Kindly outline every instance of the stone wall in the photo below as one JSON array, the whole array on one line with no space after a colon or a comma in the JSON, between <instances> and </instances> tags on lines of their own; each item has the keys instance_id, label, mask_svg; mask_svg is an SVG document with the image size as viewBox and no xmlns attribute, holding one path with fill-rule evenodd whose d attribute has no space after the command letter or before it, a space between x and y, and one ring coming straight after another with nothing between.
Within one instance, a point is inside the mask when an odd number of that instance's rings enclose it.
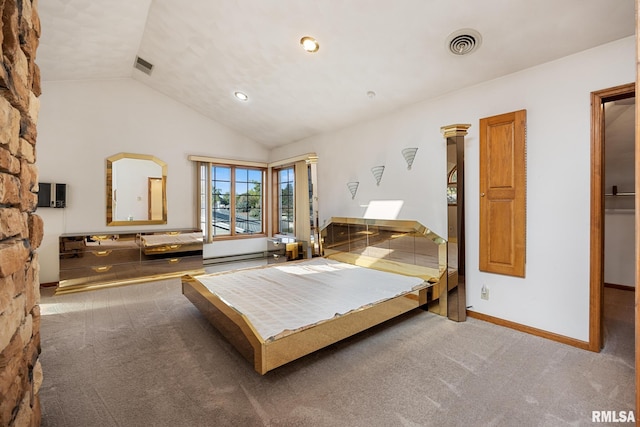
<instances>
[{"instance_id":1,"label":"stone wall","mask_svg":"<svg viewBox=\"0 0 640 427\"><path fill-rule=\"evenodd\" d=\"M37 11L38 0L0 0L2 28L0 39L2 65L0 69L0 426L38 426L41 419L38 391L42 382L42 368L39 360L40 348L39 266L36 250L42 241L43 233L42 219L34 214L37 204L38 176L35 162L36 126L39 108L40 76L35 60L40 34L40 23Z\"/></svg>"}]
</instances>

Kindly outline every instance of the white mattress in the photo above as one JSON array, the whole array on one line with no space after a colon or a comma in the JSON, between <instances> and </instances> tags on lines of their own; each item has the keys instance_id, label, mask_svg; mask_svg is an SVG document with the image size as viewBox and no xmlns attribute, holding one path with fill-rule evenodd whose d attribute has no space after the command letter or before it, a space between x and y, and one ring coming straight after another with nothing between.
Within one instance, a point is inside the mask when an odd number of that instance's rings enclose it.
<instances>
[{"instance_id":1,"label":"white mattress","mask_svg":"<svg viewBox=\"0 0 640 427\"><path fill-rule=\"evenodd\" d=\"M380 302L428 285L421 278L406 276L364 268L323 258L315 258L306 261L254 269L238 270L226 273L198 276L197 280L230 306L246 316L263 339L269 339L283 332L296 330L369 305Z\"/></svg>"}]
</instances>

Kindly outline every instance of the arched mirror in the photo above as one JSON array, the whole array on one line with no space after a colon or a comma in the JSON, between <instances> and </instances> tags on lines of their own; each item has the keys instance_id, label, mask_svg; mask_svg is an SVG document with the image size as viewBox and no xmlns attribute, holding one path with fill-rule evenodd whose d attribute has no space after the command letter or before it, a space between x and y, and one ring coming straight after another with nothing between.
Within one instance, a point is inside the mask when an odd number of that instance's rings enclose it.
<instances>
[{"instance_id":1,"label":"arched mirror","mask_svg":"<svg viewBox=\"0 0 640 427\"><path fill-rule=\"evenodd\" d=\"M167 224L166 180L167 176L167 164L154 156L141 154L120 153L108 158L106 170L107 226Z\"/></svg>"}]
</instances>

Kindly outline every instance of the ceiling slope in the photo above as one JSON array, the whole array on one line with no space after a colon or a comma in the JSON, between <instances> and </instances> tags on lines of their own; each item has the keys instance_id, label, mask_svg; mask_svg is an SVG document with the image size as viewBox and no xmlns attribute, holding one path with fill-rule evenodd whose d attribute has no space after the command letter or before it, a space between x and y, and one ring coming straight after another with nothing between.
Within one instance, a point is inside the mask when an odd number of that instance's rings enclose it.
<instances>
[{"instance_id":1,"label":"ceiling slope","mask_svg":"<svg viewBox=\"0 0 640 427\"><path fill-rule=\"evenodd\" d=\"M312 1L308 0L193 0L186 2L171 0L112 0L106 3L92 0L49 0L38 3L43 31L38 56L43 81L101 79L131 77L266 146L274 147L366 120L445 93L549 61L635 34L634 0L393 0ZM478 49L465 57L449 53L446 37L464 27L477 30L483 39ZM302 50L298 40L307 34L319 40L320 50L312 55ZM155 66L150 76L132 68L137 54ZM247 102L238 101L233 95L238 90L250 96Z\"/></svg>"}]
</instances>

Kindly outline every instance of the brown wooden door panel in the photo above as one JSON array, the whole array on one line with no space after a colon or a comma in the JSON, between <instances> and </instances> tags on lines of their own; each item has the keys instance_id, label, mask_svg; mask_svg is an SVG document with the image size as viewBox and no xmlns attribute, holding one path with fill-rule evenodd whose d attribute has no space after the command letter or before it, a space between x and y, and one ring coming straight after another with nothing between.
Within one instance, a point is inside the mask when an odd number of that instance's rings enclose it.
<instances>
[{"instance_id":1,"label":"brown wooden door panel","mask_svg":"<svg viewBox=\"0 0 640 427\"><path fill-rule=\"evenodd\" d=\"M492 149L487 152L487 190L508 189L513 189L514 185L514 171L513 158L514 156L512 143L514 134L513 125L513 121L505 123L497 123L493 124L488 128L489 134L489 140L492 141Z\"/></svg>"},{"instance_id":2,"label":"brown wooden door panel","mask_svg":"<svg viewBox=\"0 0 640 427\"><path fill-rule=\"evenodd\" d=\"M487 257L490 264L495 265L501 265L508 266L513 263L513 253L510 249L510 243L513 233L513 203L508 200L504 201L495 201L489 205L488 217L488 223L492 229L500 228L506 232L496 233L488 235L487 250Z\"/></svg>"},{"instance_id":3,"label":"brown wooden door panel","mask_svg":"<svg viewBox=\"0 0 640 427\"><path fill-rule=\"evenodd\" d=\"M526 223L526 161L525 157L526 109L514 112L486 118L480 119L480 270L484 271L521 277L525 276Z\"/></svg>"}]
</instances>

